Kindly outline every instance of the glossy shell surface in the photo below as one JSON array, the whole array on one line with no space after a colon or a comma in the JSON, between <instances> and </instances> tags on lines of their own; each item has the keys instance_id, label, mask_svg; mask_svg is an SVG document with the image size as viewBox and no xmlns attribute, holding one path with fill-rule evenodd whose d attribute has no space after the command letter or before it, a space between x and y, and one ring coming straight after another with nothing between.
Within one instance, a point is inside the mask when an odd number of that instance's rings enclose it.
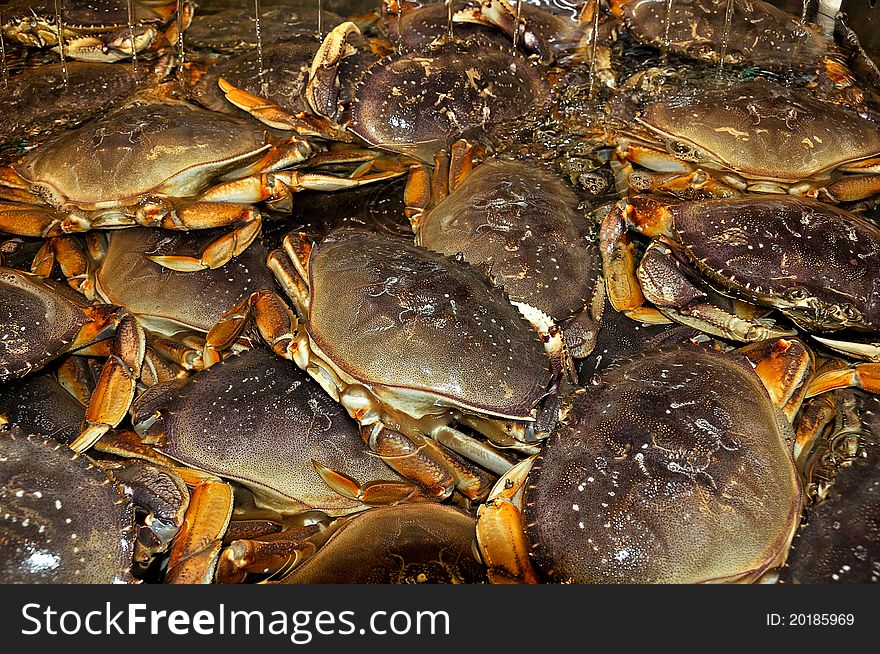
<instances>
[{"instance_id":1,"label":"glossy shell surface","mask_svg":"<svg viewBox=\"0 0 880 654\"><path fill-rule=\"evenodd\" d=\"M309 261L310 306L308 312L308 334L336 365L353 377L370 384L441 395L446 406L460 406L502 416L525 417L543 395L550 378L547 358L537 335L498 289L492 287L478 269L399 239L346 229L334 232L313 249Z\"/></svg>"},{"instance_id":2,"label":"glossy shell surface","mask_svg":"<svg viewBox=\"0 0 880 654\"><path fill-rule=\"evenodd\" d=\"M18 430L0 433L0 577L4 583L122 583L130 581L129 571L132 561L134 512L131 505L105 473L90 463L86 457L75 456L68 448L42 436L28 436Z\"/></svg>"},{"instance_id":3,"label":"glossy shell surface","mask_svg":"<svg viewBox=\"0 0 880 654\"><path fill-rule=\"evenodd\" d=\"M0 382L20 377L44 365L64 352L65 346L74 340L80 329L89 321L77 303L67 297L72 293L60 284L12 269L0 268Z\"/></svg>"},{"instance_id":4,"label":"glossy shell surface","mask_svg":"<svg viewBox=\"0 0 880 654\"><path fill-rule=\"evenodd\" d=\"M801 91L763 80L757 80L729 87L711 88L667 98L646 105L638 120L666 140L672 141L672 151L689 161L730 169L748 178L792 183L801 180L826 176L841 164L873 156L880 152L880 129L876 123L838 105L817 100Z\"/></svg>"},{"instance_id":5,"label":"glossy shell surface","mask_svg":"<svg viewBox=\"0 0 880 654\"><path fill-rule=\"evenodd\" d=\"M840 326L827 321L827 314L838 313L836 306L855 324L867 328L876 327L880 320L880 228L865 218L839 208L812 200L786 196L762 196L689 202L673 206L674 230L688 257L710 282L714 281L747 300L763 300L789 310L793 319L831 329Z\"/></svg>"},{"instance_id":6,"label":"glossy shell surface","mask_svg":"<svg viewBox=\"0 0 880 654\"><path fill-rule=\"evenodd\" d=\"M824 501L808 509L805 522L795 538L786 565L780 573L780 582L789 583L880 583L880 400L877 396L859 395L859 414L862 422L859 450L851 465L839 470L834 483Z\"/></svg>"},{"instance_id":7,"label":"glossy shell surface","mask_svg":"<svg viewBox=\"0 0 880 654\"><path fill-rule=\"evenodd\" d=\"M180 461L242 483L273 507L281 506L289 513L318 509L337 514L349 512L363 505L335 493L322 480L313 467L312 460L364 482L380 479L399 480L398 476L376 456L371 454L361 438L357 425L305 372L265 349L252 349L193 376L167 407L163 452Z\"/></svg>"},{"instance_id":8,"label":"glossy shell surface","mask_svg":"<svg viewBox=\"0 0 880 654\"><path fill-rule=\"evenodd\" d=\"M494 159L482 162L453 192L422 218L417 233L417 244L451 256L461 253L469 263L485 269L494 283L504 288L512 300L526 303L563 322L577 313L587 304L596 286L601 266L598 250L588 236L589 226L572 189L554 173L535 164Z\"/></svg>"},{"instance_id":9,"label":"glossy shell surface","mask_svg":"<svg viewBox=\"0 0 880 654\"><path fill-rule=\"evenodd\" d=\"M157 326L162 333L172 333L180 329L190 329L206 332L220 319L224 312L255 291L274 288L274 283L265 266L267 251L259 242L254 243L241 254L219 268L190 272L181 272L164 268L146 257L168 255L197 256L201 249L218 236L215 230L186 233L140 228L113 231L109 236L106 254L96 275L96 287L107 302L122 306L140 317L147 327Z\"/></svg>"},{"instance_id":10,"label":"glossy shell surface","mask_svg":"<svg viewBox=\"0 0 880 654\"><path fill-rule=\"evenodd\" d=\"M65 135L48 146L32 151L18 167L18 172L34 186L32 190L56 207L69 202L86 210L115 206L148 194L181 197L193 196L217 175L243 165L268 148L264 130L252 121L214 113L185 103L171 101L131 106L89 123Z\"/></svg>"},{"instance_id":11,"label":"glossy shell surface","mask_svg":"<svg viewBox=\"0 0 880 654\"><path fill-rule=\"evenodd\" d=\"M351 108L350 130L365 141L379 148L404 153L428 162L437 151L463 137L479 140L501 124L541 110L547 99L548 87L538 68L524 57L514 56L508 51L472 42L450 43L380 61L365 74L355 89L355 99Z\"/></svg>"},{"instance_id":12,"label":"glossy shell surface","mask_svg":"<svg viewBox=\"0 0 880 654\"><path fill-rule=\"evenodd\" d=\"M524 515L534 560L553 580L586 583L689 583L750 578L772 565L787 546L800 519L801 492L791 453L784 446L792 427L771 403L761 382L744 361L692 346L648 354L605 371L602 384L579 394L572 401L568 421L549 438L534 465L524 497Z\"/></svg>"},{"instance_id":13,"label":"glossy shell surface","mask_svg":"<svg viewBox=\"0 0 880 654\"><path fill-rule=\"evenodd\" d=\"M315 555L285 579L285 583L480 583L486 580L484 566L474 556L472 546L475 527L474 519L451 507L433 503L420 503L372 509L353 518L343 525Z\"/></svg>"}]
</instances>

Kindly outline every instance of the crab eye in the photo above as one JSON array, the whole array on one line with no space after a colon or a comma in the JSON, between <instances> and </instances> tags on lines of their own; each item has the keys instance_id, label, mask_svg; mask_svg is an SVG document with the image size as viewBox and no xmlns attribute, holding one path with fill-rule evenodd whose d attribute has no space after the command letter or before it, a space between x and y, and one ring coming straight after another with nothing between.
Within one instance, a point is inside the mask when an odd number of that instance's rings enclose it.
<instances>
[{"instance_id":1,"label":"crab eye","mask_svg":"<svg viewBox=\"0 0 880 654\"><path fill-rule=\"evenodd\" d=\"M685 161L698 162L704 159L701 152L691 145L683 142L673 141L668 144L668 151L676 157Z\"/></svg>"},{"instance_id":2,"label":"crab eye","mask_svg":"<svg viewBox=\"0 0 880 654\"><path fill-rule=\"evenodd\" d=\"M808 290L803 287L792 287L785 290L784 296L787 300L792 301L800 301L807 300L811 296Z\"/></svg>"}]
</instances>

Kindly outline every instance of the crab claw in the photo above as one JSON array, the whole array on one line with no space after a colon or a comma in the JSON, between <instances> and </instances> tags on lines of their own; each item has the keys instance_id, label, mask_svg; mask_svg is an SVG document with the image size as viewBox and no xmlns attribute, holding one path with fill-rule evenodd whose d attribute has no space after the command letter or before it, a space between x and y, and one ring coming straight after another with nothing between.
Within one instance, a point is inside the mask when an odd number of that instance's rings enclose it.
<instances>
[{"instance_id":1,"label":"crab claw","mask_svg":"<svg viewBox=\"0 0 880 654\"><path fill-rule=\"evenodd\" d=\"M316 53L310 68L308 81L305 92L307 102L315 113L326 118L335 118L338 108L338 97L340 86L337 74L337 67L344 58L354 53L354 48L347 42L352 35L361 35L360 31L355 23L349 21L342 23L329 32Z\"/></svg>"}]
</instances>

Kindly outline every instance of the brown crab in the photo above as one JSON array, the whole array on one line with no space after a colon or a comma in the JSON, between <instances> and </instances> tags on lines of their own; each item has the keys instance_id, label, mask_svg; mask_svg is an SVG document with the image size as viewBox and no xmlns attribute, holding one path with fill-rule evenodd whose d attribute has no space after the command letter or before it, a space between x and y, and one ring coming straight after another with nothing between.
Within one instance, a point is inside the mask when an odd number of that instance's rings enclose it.
<instances>
[{"instance_id":1,"label":"brown crab","mask_svg":"<svg viewBox=\"0 0 880 654\"><path fill-rule=\"evenodd\" d=\"M644 583L749 582L782 564L801 516L802 492L791 452L793 429L780 408L803 396L804 379L811 369L809 350L794 341L772 341L758 353L756 365L736 355L689 346L651 352L606 369L596 387L575 390L564 409L562 423L534 458L527 459L499 480L488 501L478 511L477 538L493 582L552 580L579 583Z\"/></svg>"},{"instance_id":2,"label":"brown crab","mask_svg":"<svg viewBox=\"0 0 880 654\"><path fill-rule=\"evenodd\" d=\"M647 297L666 317L727 339L749 341L780 335L780 328L759 319L741 318L712 304L701 285L751 304L777 309L803 329L822 332L847 328L876 333L880 316L880 292L875 261L880 251L880 231L873 222L837 207L810 199L787 196L754 196L675 203L648 196L635 196L619 202L601 223L600 241L608 295L616 310L629 311L638 308ZM642 258L637 275L634 245L627 234L630 229L654 239ZM863 352L866 347L826 339L822 342L844 351Z\"/></svg>"},{"instance_id":3,"label":"brown crab","mask_svg":"<svg viewBox=\"0 0 880 654\"><path fill-rule=\"evenodd\" d=\"M604 299L599 253L589 233L590 225L573 190L555 173L536 164L498 158L485 159L474 167L472 147L466 141L454 144L450 154L443 152L436 156L432 179L424 166L413 167L406 190L407 210L418 245L451 256L461 255L468 263L485 270L492 282L503 288L524 316L541 335L549 356L562 369L573 375L572 357L580 358L589 353L595 340Z\"/></svg>"},{"instance_id":4,"label":"brown crab","mask_svg":"<svg viewBox=\"0 0 880 654\"><path fill-rule=\"evenodd\" d=\"M350 88L354 80L342 78L346 61L358 52L352 45L361 33L353 22L345 22L332 30L323 41L310 67L306 98L314 115L329 122L330 127L325 135L332 138L343 138L350 133L371 146L429 161L436 152L464 136L476 138L525 113L543 110L549 96L548 84L537 67L524 58L480 41L442 40L416 52L395 53L369 67L353 85L351 102L346 102L342 90ZM234 104L258 114L268 110L273 115L287 112L262 98L239 94Z\"/></svg>"},{"instance_id":5,"label":"brown crab","mask_svg":"<svg viewBox=\"0 0 880 654\"><path fill-rule=\"evenodd\" d=\"M807 509L804 522L793 541L786 565L780 570L779 581L785 583L880 583L880 538L876 496L880 483L878 475L878 457L880 453L880 398L856 391L835 391L816 398L805 409L798 430L799 442L802 431L811 437L803 442L803 467L810 504Z\"/></svg>"},{"instance_id":6,"label":"brown crab","mask_svg":"<svg viewBox=\"0 0 880 654\"><path fill-rule=\"evenodd\" d=\"M611 139L619 159L647 168L628 175L628 185L638 191L664 191L690 198L734 195L745 191L754 192L805 195L831 202L854 202L868 199L880 192L880 130L875 118L859 114L840 105L817 100L804 91L759 79L749 82L679 92L647 104L623 129L612 129Z\"/></svg>"},{"instance_id":7,"label":"brown crab","mask_svg":"<svg viewBox=\"0 0 880 654\"><path fill-rule=\"evenodd\" d=\"M354 179L319 173L305 173L293 168L307 160L314 150L308 142L295 136L278 141L250 120L213 113L184 102L165 99L133 103L103 118L97 119L26 155L18 163L0 169L0 196L11 202L0 202L0 229L17 235L51 237L66 233L142 225L183 231L233 225L234 229L209 244L198 257L170 257L163 260L164 265L186 271L220 266L244 250L260 232L261 214L250 204L265 200L275 208L289 208L291 193L304 188L327 190L350 187L399 174L394 172L365 175ZM157 152L174 156L156 156Z\"/></svg>"},{"instance_id":8,"label":"brown crab","mask_svg":"<svg viewBox=\"0 0 880 654\"><path fill-rule=\"evenodd\" d=\"M474 529L473 518L454 508L434 503L423 503L371 509L345 521L319 550L283 580L284 584L351 583L421 584L426 583L481 583L485 581L485 568L474 555L472 545Z\"/></svg>"},{"instance_id":9,"label":"brown crab","mask_svg":"<svg viewBox=\"0 0 880 654\"><path fill-rule=\"evenodd\" d=\"M719 63L743 66L754 65L770 70L801 73L813 76L824 76L833 86L845 88L852 86L854 79L846 64L846 54L815 26L802 21L769 3L757 0L677 0L673 4L663 0L609 0L610 12L619 19L629 34L643 43L677 54L709 63Z\"/></svg>"},{"instance_id":10,"label":"brown crab","mask_svg":"<svg viewBox=\"0 0 880 654\"><path fill-rule=\"evenodd\" d=\"M178 9L183 12L182 23L185 29L192 17L193 3L174 0L135 0L132 4L121 0L70 0L59 3L52 0L13 0L4 7L3 33L9 38L31 47L53 46L57 49L63 48L65 57L87 61L112 62L138 54L150 48L161 47L176 39L176 26L172 26L167 33L160 31L177 13ZM133 14L129 16L129 3L134 8Z\"/></svg>"},{"instance_id":11,"label":"brown crab","mask_svg":"<svg viewBox=\"0 0 880 654\"><path fill-rule=\"evenodd\" d=\"M534 441L538 404L552 383L548 360L537 336L501 292L468 265L413 245L408 240L351 229L338 229L313 246L301 235L289 234L283 250L270 254L270 266L302 317L302 323L293 316L279 297L269 293L258 294L234 309L209 333L205 359L240 333L253 313L262 336L277 354L293 361L310 374L360 423L363 437L397 472L424 485L434 496L447 497L455 487L469 498L480 498L488 489L488 475L448 451L447 447L495 472L505 472L512 460L450 425L454 422L476 429L501 446L529 450L528 441Z\"/></svg>"}]
</instances>

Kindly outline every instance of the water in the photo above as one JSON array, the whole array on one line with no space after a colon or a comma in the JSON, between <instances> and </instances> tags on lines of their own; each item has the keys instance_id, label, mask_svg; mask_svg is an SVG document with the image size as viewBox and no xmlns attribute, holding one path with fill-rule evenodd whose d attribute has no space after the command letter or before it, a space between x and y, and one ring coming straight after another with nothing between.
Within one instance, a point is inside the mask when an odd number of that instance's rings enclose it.
<instances>
[{"instance_id":1,"label":"water","mask_svg":"<svg viewBox=\"0 0 880 654\"><path fill-rule=\"evenodd\" d=\"M666 0L664 18L664 32L663 37L664 49L663 47L664 54L668 53L671 44L670 35L670 29L672 16L673 0Z\"/></svg>"},{"instance_id":2,"label":"water","mask_svg":"<svg viewBox=\"0 0 880 654\"><path fill-rule=\"evenodd\" d=\"M68 82L68 72L66 60L65 47L62 30L62 24L60 6L60 0L55 0L54 3L57 37L62 67L62 72L64 79L65 87Z\"/></svg>"},{"instance_id":3,"label":"water","mask_svg":"<svg viewBox=\"0 0 880 654\"><path fill-rule=\"evenodd\" d=\"M802 27L805 25L809 7L811 0L802 0L802 11L800 19L800 24Z\"/></svg>"},{"instance_id":4,"label":"water","mask_svg":"<svg viewBox=\"0 0 880 654\"><path fill-rule=\"evenodd\" d=\"M599 0L593 0L592 31L590 45L590 63L589 86L589 96L593 97L595 86L595 81L596 75L595 71L597 51L598 41L599 17L600 15Z\"/></svg>"},{"instance_id":5,"label":"water","mask_svg":"<svg viewBox=\"0 0 880 654\"><path fill-rule=\"evenodd\" d=\"M722 33L722 40L718 65L718 75L720 76L723 71L724 65L724 60L727 55L729 45L730 27L733 15L733 0L727 0L725 14L725 21Z\"/></svg>"},{"instance_id":6,"label":"water","mask_svg":"<svg viewBox=\"0 0 880 654\"><path fill-rule=\"evenodd\" d=\"M2 66L2 81L5 88L8 84L8 68L6 56L5 43L2 30L0 30L0 66ZM2 8L0 8L0 25L2 25Z\"/></svg>"},{"instance_id":7,"label":"water","mask_svg":"<svg viewBox=\"0 0 880 654\"><path fill-rule=\"evenodd\" d=\"M261 24L261 5L260 0L254 0L255 8L255 27L257 46L258 72L260 83L261 93L264 97L267 93L267 83L265 79L265 73L263 55L263 48ZM320 8L319 15L320 17Z\"/></svg>"},{"instance_id":8,"label":"water","mask_svg":"<svg viewBox=\"0 0 880 654\"><path fill-rule=\"evenodd\" d=\"M447 34L449 38L453 37L453 0L445 0L447 8L448 19L447 22Z\"/></svg>"},{"instance_id":9,"label":"water","mask_svg":"<svg viewBox=\"0 0 880 654\"><path fill-rule=\"evenodd\" d=\"M517 0L516 11L516 17L513 38L513 50L515 54L518 44L519 37L521 29L521 20L522 0Z\"/></svg>"},{"instance_id":10,"label":"water","mask_svg":"<svg viewBox=\"0 0 880 654\"><path fill-rule=\"evenodd\" d=\"M137 65L137 54L134 33L134 0L127 0L127 14L130 46L132 51L132 64L135 80L137 80L137 74L138 70Z\"/></svg>"},{"instance_id":11,"label":"water","mask_svg":"<svg viewBox=\"0 0 880 654\"><path fill-rule=\"evenodd\" d=\"M323 40L324 36L323 31L322 4L322 0L317 0L317 27L318 39Z\"/></svg>"},{"instance_id":12,"label":"water","mask_svg":"<svg viewBox=\"0 0 880 654\"><path fill-rule=\"evenodd\" d=\"M177 41L178 61L177 70L179 78L182 79L182 75L184 70L185 59L184 38L184 32L182 6L182 0L177 0L177 6L176 25L178 34L177 35Z\"/></svg>"}]
</instances>

